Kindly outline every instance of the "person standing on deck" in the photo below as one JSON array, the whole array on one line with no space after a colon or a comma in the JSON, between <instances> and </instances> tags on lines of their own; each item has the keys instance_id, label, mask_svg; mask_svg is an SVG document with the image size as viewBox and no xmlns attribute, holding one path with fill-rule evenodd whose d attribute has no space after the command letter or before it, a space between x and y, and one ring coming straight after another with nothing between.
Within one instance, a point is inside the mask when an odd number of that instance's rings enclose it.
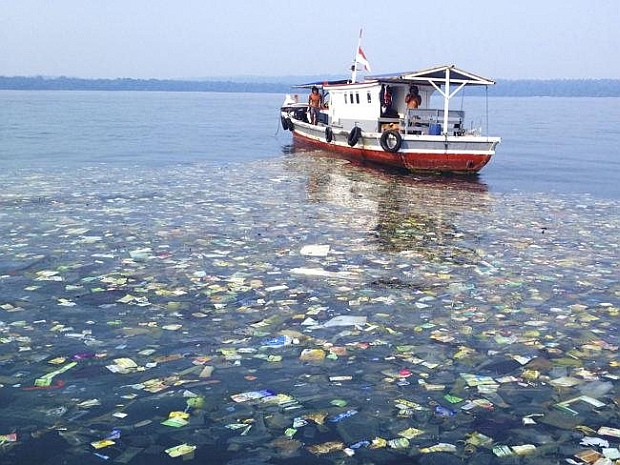
<instances>
[{"instance_id":1,"label":"person standing on deck","mask_svg":"<svg viewBox=\"0 0 620 465\"><path fill-rule=\"evenodd\" d=\"M406 95L405 100L408 109L413 109L418 108L421 104L422 100L417 86L413 85L410 88L409 93Z\"/></svg>"},{"instance_id":2,"label":"person standing on deck","mask_svg":"<svg viewBox=\"0 0 620 465\"><path fill-rule=\"evenodd\" d=\"M310 113L311 124L316 125L318 122L319 111L322 105L322 97L318 90L317 86L313 86L308 100L309 107Z\"/></svg>"}]
</instances>

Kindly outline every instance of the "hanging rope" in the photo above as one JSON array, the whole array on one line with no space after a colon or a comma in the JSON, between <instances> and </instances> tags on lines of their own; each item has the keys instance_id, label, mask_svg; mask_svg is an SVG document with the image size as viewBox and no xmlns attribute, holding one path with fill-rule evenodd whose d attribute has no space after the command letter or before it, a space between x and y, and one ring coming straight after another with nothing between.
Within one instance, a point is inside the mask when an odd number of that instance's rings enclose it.
<instances>
[{"instance_id":1,"label":"hanging rope","mask_svg":"<svg viewBox=\"0 0 620 465\"><path fill-rule=\"evenodd\" d=\"M486 107L485 111L486 125L486 132L487 136L490 134L489 129L489 120L488 113L489 109L488 98L488 85L485 85L485 101Z\"/></svg>"}]
</instances>

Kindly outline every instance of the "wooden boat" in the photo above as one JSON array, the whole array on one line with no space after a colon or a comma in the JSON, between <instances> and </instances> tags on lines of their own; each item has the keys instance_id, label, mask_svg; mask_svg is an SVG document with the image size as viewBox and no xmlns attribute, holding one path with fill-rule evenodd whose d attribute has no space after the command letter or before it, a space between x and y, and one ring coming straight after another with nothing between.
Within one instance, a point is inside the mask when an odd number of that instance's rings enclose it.
<instances>
[{"instance_id":1,"label":"wooden boat","mask_svg":"<svg viewBox=\"0 0 620 465\"><path fill-rule=\"evenodd\" d=\"M450 109L451 100L467 86L491 86L494 81L460 69L453 65L444 65L418 71L364 77L357 81L357 61L353 63L351 79L308 83L293 87L301 89L317 88L323 100L316 125L310 122L308 102L302 102L297 96L287 95L280 109L281 123L284 129L291 131L295 142L307 144L317 148L337 152L352 160L396 167L414 171L472 174L477 172L490 161L501 139L482 134L482 128L467 128L464 111ZM409 109L405 98L413 88L417 88L419 107ZM435 92L441 95L442 99L430 98ZM436 107L431 105L438 100L442 103Z\"/></svg>"}]
</instances>

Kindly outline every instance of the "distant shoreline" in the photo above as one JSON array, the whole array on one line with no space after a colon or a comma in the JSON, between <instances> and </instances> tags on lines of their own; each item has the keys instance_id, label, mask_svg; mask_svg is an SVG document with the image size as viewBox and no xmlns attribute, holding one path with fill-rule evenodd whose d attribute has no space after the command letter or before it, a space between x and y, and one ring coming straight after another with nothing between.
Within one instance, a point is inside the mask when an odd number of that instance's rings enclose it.
<instances>
[{"instance_id":1,"label":"distant shoreline","mask_svg":"<svg viewBox=\"0 0 620 465\"><path fill-rule=\"evenodd\" d=\"M237 80L233 78L226 80L175 80L118 78L114 79L91 79L64 77L8 77L0 76L0 90L64 90L119 91L154 91L183 92L290 93L292 86L301 82L311 82L317 78L296 77L294 82L289 82L291 78L274 78L274 82L257 82ZM620 97L620 79L554 79L550 80L497 80L497 85L488 88L488 96L507 97L549 96L554 97ZM485 88L473 88L468 91L468 95L475 96L485 95Z\"/></svg>"}]
</instances>

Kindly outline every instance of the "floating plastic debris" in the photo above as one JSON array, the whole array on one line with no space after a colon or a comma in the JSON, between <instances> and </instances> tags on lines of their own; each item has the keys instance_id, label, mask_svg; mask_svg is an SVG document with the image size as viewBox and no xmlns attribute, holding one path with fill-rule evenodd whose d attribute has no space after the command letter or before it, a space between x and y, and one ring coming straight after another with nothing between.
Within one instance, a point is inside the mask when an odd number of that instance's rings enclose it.
<instances>
[{"instance_id":1,"label":"floating plastic debris","mask_svg":"<svg viewBox=\"0 0 620 465\"><path fill-rule=\"evenodd\" d=\"M236 461L263 459L313 461L357 459L378 464L411 460L410 453L475 454L482 463L496 460L585 461L571 455L583 448L593 451L583 456L617 460L619 363L617 250L620 227L616 202L538 194L497 196L475 183L473 192L460 183L445 185L367 172L361 168L287 157L251 168L178 167L174 170L85 169L74 175L42 173L19 183L5 173L0 202L0 346L2 350L1 389L11 401L1 405L6 423L2 454L19 459L50 433L69 446L56 449L60 461L75 462L80 453L117 463L182 459ZM27 201L35 190L53 201L46 204ZM115 428L123 432L122 440L111 435ZM27 441L17 434L29 430Z\"/></svg>"},{"instance_id":2,"label":"floating plastic debris","mask_svg":"<svg viewBox=\"0 0 620 465\"><path fill-rule=\"evenodd\" d=\"M197 446L184 443L167 449L165 451L169 456L173 458L190 455L196 450Z\"/></svg>"}]
</instances>

